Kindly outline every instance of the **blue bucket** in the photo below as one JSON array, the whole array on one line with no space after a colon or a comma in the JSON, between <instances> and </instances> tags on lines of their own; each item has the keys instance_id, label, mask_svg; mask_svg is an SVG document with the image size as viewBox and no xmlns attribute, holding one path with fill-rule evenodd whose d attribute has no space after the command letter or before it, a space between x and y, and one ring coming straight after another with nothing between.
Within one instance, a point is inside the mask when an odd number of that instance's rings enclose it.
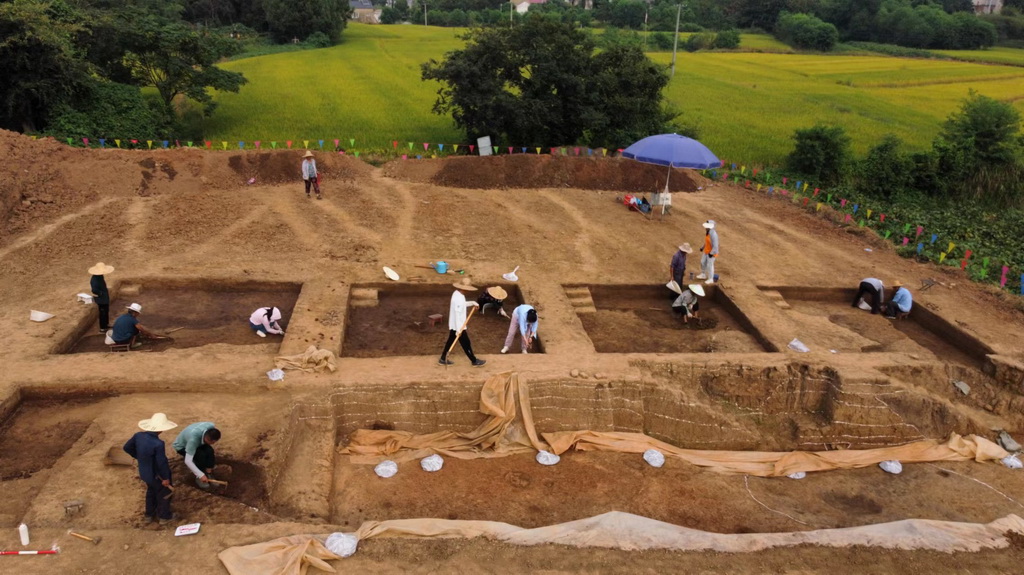
<instances>
[{"instance_id":1,"label":"blue bucket","mask_svg":"<svg viewBox=\"0 0 1024 575\"><path fill-rule=\"evenodd\" d=\"M447 273L448 268L448 264L443 261L439 261L435 263L435 269L439 274L443 274Z\"/></svg>"}]
</instances>

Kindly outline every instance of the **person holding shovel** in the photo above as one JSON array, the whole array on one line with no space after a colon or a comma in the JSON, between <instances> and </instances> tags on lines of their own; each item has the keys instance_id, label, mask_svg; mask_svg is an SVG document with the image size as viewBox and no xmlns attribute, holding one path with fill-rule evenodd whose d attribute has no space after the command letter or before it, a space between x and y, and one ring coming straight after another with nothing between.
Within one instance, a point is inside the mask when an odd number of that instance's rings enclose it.
<instances>
[{"instance_id":1,"label":"person holding shovel","mask_svg":"<svg viewBox=\"0 0 1024 575\"><path fill-rule=\"evenodd\" d=\"M221 432L215 426L214 422L198 422L186 426L178 435L172 444L172 448L180 455L184 457L185 464L196 477L196 485L202 489L210 489L209 480L216 463L215 453L213 446L221 437Z\"/></svg>"},{"instance_id":2,"label":"person holding shovel","mask_svg":"<svg viewBox=\"0 0 1024 575\"><path fill-rule=\"evenodd\" d=\"M108 289L105 280L104 275L111 273L116 269L112 266L100 262L87 270L91 277L90 283L93 296L93 300L97 305L98 309L99 331L105 334L109 328L109 309L110 301Z\"/></svg>"},{"instance_id":3,"label":"person holding shovel","mask_svg":"<svg viewBox=\"0 0 1024 575\"><path fill-rule=\"evenodd\" d=\"M319 186L319 176L313 153L307 149L301 165L302 176L304 183L306 196L310 199L310 188L313 187L316 192L318 200L322 199L321 192Z\"/></svg>"},{"instance_id":4,"label":"person holding shovel","mask_svg":"<svg viewBox=\"0 0 1024 575\"><path fill-rule=\"evenodd\" d=\"M447 358L457 338L473 367L479 367L485 364L486 360L479 359L474 355L467 329L468 320L467 311L468 307L477 306L477 302L467 302L464 292L477 291L467 276L452 284L456 289L453 293L450 301L449 318L449 334L438 363L444 366L455 364Z\"/></svg>"},{"instance_id":5,"label":"person holding shovel","mask_svg":"<svg viewBox=\"0 0 1024 575\"><path fill-rule=\"evenodd\" d=\"M142 431L136 433L123 445L123 450L138 462L139 478L147 484L145 499L145 516L148 522L158 521L161 526L174 518L171 509L170 496L173 489L171 483L171 472L165 449L165 443L159 436L161 432L176 428L177 424L169 420L164 413L156 413L150 418L139 421L138 426Z\"/></svg>"}]
</instances>

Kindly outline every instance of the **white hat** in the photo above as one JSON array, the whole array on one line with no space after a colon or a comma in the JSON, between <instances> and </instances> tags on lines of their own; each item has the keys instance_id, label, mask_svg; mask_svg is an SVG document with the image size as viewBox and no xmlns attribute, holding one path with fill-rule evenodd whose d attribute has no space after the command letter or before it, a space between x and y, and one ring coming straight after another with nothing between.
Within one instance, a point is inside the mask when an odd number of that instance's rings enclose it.
<instances>
[{"instance_id":1,"label":"white hat","mask_svg":"<svg viewBox=\"0 0 1024 575\"><path fill-rule=\"evenodd\" d=\"M126 306L126 309L128 309L137 313L141 313L142 311L142 306L137 303L133 303L128 306Z\"/></svg>"},{"instance_id":2,"label":"white hat","mask_svg":"<svg viewBox=\"0 0 1024 575\"><path fill-rule=\"evenodd\" d=\"M706 295L702 286L698 284L690 284L687 288L698 296L703 297Z\"/></svg>"},{"instance_id":3,"label":"white hat","mask_svg":"<svg viewBox=\"0 0 1024 575\"><path fill-rule=\"evenodd\" d=\"M145 431L160 432L169 430L177 427L177 424L169 420L164 413L156 413L150 418L139 421L138 426Z\"/></svg>"},{"instance_id":4,"label":"white hat","mask_svg":"<svg viewBox=\"0 0 1024 575\"><path fill-rule=\"evenodd\" d=\"M709 229L714 229L716 224L714 220L708 220L702 224L704 228Z\"/></svg>"},{"instance_id":5,"label":"white hat","mask_svg":"<svg viewBox=\"0 0 1024 575\"><path fill-rule=\"evenodd\" d=\"M688 254L693 252L692 248L689 243L684 243L678 246L679 251L681 251Z\"/></svg>"}]
</instances>

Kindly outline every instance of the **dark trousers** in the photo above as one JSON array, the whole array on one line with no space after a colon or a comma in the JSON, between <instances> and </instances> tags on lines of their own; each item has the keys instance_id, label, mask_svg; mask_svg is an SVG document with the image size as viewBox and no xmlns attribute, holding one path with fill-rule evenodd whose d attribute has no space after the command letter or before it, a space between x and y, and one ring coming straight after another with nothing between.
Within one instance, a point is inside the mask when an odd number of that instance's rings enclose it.
<instances>
[{"instance_id":1,"label":"dark trousers","mask_svg":"<svg viewBox=\"0 0 1024 575\"><path fill-rule=\"evenodd\" d=\"M893 317L898 317L899 314L903 313L896 304L891 301L886 304L886 316Z\"/></svg>"},{"instance_id":2,"label":"dark trousers","mask_svg":"<svg viewBox=\"0 0 1024 575\"><path fill-rule=\"evenodd\" d=\"M214 449L211 445L204 443L198 447L193 457L193 462L199 469L205 473L208 469L212 470L215 466L216 462ZM180 450L176 452L183 457L186 455L185 450Z\"/></svg>"},{"instance_id":3,"label":"dark trousers","mask_svg":"<svg viewBox=\"0 0 1024 575\"><path fill-rule=\"evenodd\" d=\"M314 188L317 195L321 194L318 182L314 177L310 179L304 179L305 190L305 194L309 195L311 186Z\"/></svg>"},{"instance_id":4,"label":"dark trousers","mask_svg":"<svg viewBox=\"0 0 1024 575\"><path fill-rule=\"evenodd\" d=\"M686 306L673 306L672 309L675 314L680 316L684 314L688 316L693 315L688 312ZM692 312L695 313L699 311L700 307L699 301L694 303L691 309Z\"/></svg>"},{"instance_id":5,"label":"dark trousers","mask_svg":"<svg viewBox=\"0 0 1024 575\"><path fill-rule=\"evenodd\" d=\"M867 282L861 282L851 305L851 307L857 307L859 301L864 295L869 295L871 300L871 314L878 314L881 306L881 295L877 289L871 284Z\"/></svg>"},{"instance_id":6,"label":"dark trousers","mask_svg":"<svg viewBox=\"0 0 1024 575\"><path fill-rule=\"evenodd\" d=\"M165 497L172 493L171 490L164 486L159 479L146 483L147 487L145 499L145 515L148 517L153 517L166 520L172 518L171 506L170 499Z\"/></svg>"},{"instance_id":7,"label":"dark trousers","mask_svg":"<svg viewBox=\"0 0 1024 575\"><path fill-rule=\"evenodd\" d=\"M109 321L109 304L97 304L98 310L99 322L99 326L101 330L105 331L110 328Z\"/></svg>"},{"instance_id":8,"label":"dark trousers","mask_svg":"<svg viewBox=\"0 0 1024 575\"><path fill-rule=\"evenodd\" d=\"M468 330L463 330L461 335L457 336L462 348L471 362L475 362L477 359L472 350L471 343L468 334ZM443 361L447 359L447 353L456 339L456 330L449 329L449 336L446 342L440 358Z\"/></svg>"}]
</instances>

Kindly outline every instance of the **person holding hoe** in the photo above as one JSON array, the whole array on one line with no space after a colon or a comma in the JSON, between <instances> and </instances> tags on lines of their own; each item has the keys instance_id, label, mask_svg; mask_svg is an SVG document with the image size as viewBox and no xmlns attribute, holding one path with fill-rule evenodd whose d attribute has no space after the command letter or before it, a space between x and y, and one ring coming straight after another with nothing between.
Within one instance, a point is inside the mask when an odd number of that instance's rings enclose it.
<instances>
[{"instance_id":1,"label":"person holding hoe","mask_svg":"<svg viewBox=\"0 0 1024 575\"><path fill-rule=\"evenodd\" d=\"M145 499L145 516L148 522L158 521L162 525L172 520L170 499L173 489L171 485L171 472L165 449L165 442L159 437L160 433L175 428L177 424L169 420L164 413L156 413L150 418L139 421L138 426L142 431L136 433L123 445L123 450L138 462L139 478L147 484Z\"/></svg>"},{"instance_id":2,"label":"person holding hoe","mask_svg":"<svg viewBox=\"0 0 1024 575\"><path fill-rule=\"evenodd\" d=\"M486 360L479 359L474 355L467 330L468 322L475 309L467 315L467 308L479 306L476 302L467 302L464 292L474 291L478 290L472 284L468 277L464 277L452 285L456 288L450 300L449 319L449 335L439 360L439 365L447 366L455 364L447 358L454 345L457 339L470 360L473 367L479 367L485 364Z\"/></svg>"},{"instance_id":3,"label":"person holding hoe","mask_svg":"<svg viewBox=\"0 0 1024 575\"><path fill-rule=\"evenodd\" d=\"M321 192L319 186L319 175L313 153L307 149L301 165L302 176L304 183L306 196L310 199L310 188L313 187L316 192L318 200L322 199Z\"/></svg>"},{"instance_id":4,"label":"person holding hoe","mask_svg":"<svg viewBox=\"0 0 1024 575\"><path fill-rule=\"evenodd\" d=\"M111 332L110 337L115 344L122 345L128 344L131 350L141 346L141 342L137 341L138 336L141 334L154 339L167 339L157 335L139 322L138 317L141 313L142 309L141 305L137 303L133 303L126 307L127 312L118 317L114 323Z\"/></svg>"}]
</instances>

